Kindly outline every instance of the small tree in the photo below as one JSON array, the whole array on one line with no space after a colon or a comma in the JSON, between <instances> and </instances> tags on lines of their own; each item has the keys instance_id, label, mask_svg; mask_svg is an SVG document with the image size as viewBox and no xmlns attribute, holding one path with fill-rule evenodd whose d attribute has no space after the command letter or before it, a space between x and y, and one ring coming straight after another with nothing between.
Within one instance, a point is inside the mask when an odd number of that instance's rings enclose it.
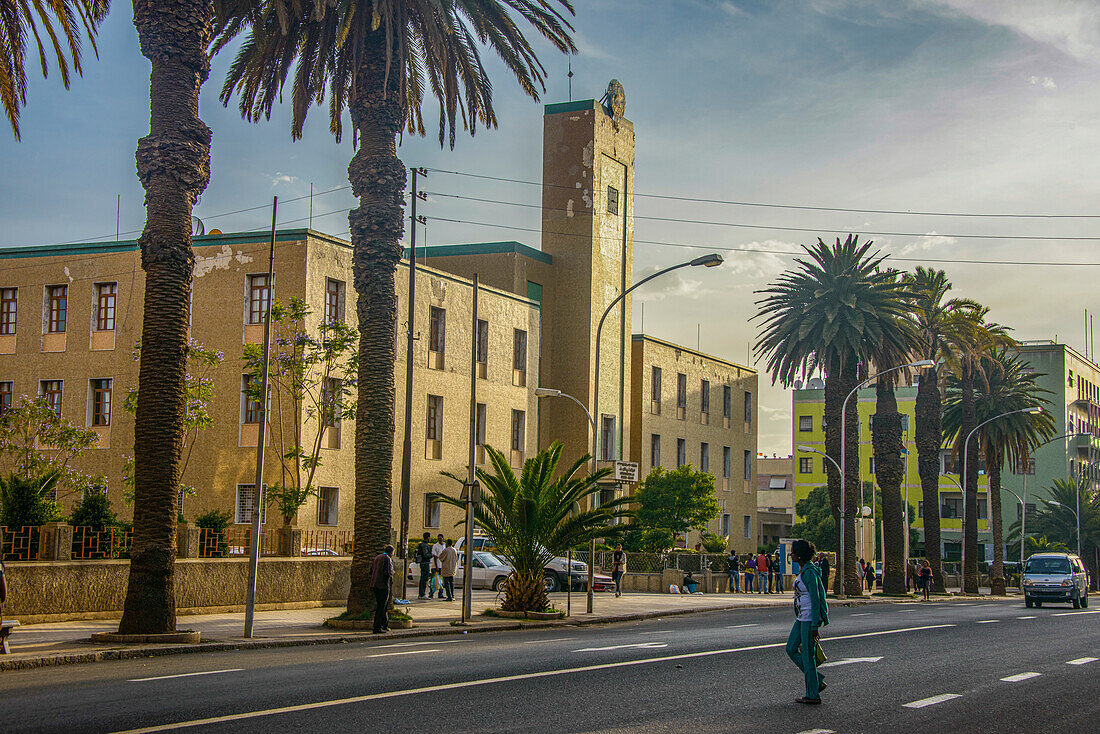
<instances>
[{"instance_id":1,"label":"small tree","mask_svg":"<svg viewBox=\"0 0 1100 734\"><path fill-rule=\"evenodd\" d=\"M321 464L321 452L326 428L335 427L352 408L352 388L355 384L358 331L341 321L323 322L317 327L315 337L306 327L305 322L311 311L303 299L293 298L285 305L277 301L272 303L271 314L273 332L269 371L269 392L272 408L268 413L271 439L281 462L281 480L268 489L268 495L276 504L285 524L290 525L298 511L308 498L317 494L314 481L316 471ZM262 398L263 344L249 344L244 347L243 359L250 377L246 393L248 400L258 403ZM306 422L312 423L312 434L307 429Z\"/></svg>"},{"instance_id":2,"label":"small tree","mask_svg":"<svg viewBox=\"0 0 1100 734\"><path fill-rule=\"evenodd\" d=\"M185 374L185 417L180 449L181 462L180 473L181 482L179 488L185 496L195 496L195 487L185 481L190 458L199 433L212 425L211 407L214 399L212 372L223 362L224 354L220 351L207 349L198 341L190 339L187 350L187 370ZM134 458L126 456L123 468L123 481L126 487L123 493L124 501L128 504L133 503L134 487ZM130 389L123 402L123 409L128 413L136 416L138 393L137 389ZM141 346L140 341L135 347L133 355L136 362L140 358ZM178 514L182 518L182 506Z\"/></svg>"},{"instance_id":3,"label":"small tree","mask_svg":"<svg viewBox=\"0 0 1100 734\"><path fill-rule=\"evenodd\" d=\"M98 438L95 432L76 425L58 415L45 398L22 396L17 404L0 414L0 471L42 485L56 472L50 491L59 497L71 494L87 485L89 479L69 466L71 461L79 457L97 444Z\"/></svg>"},{"instance_id":4,"label":"small tree","mask_svg":"<svg viewBox=\"0 0 1100 734\"><path fill-rule=\"evenodd\" d=\"M659 466L654 468L639 487L632 499L637 506L635 523L641 528L662 528L678 535L692 528L705 532L708 523L719 515L720 507L716 498L714 476L708 473L695 471L689 463L670 472Z\"/></svg>"},{"instance_id":5,"label":"small tree","mask_svg":"<svg viewBox=\"0 0 1100 734\"><path fill-rule=\"evenodd\" d=\"M209 547L205 542L200 545L200 557L224 557L228 555L228 540L225 534L226 529L232 521L232 516L231 512L214 509L195 518L196 525L202 530L207 530L216 537L216 542L213 548Z\"/></svg>"},{"instance_id":6,"label":"small tree","mask_svg":"<svg viewBox=\"0 0 1100 734\"><path fill-rule=\"evenodd\" d=\"M62 475L61 469L55 468L32 478L13 473L0 477L0 526L15 528L30 526L39 526L45 523L62 519L61 507L49 497Z\"/></svg>"},{"instance_id":7,"label":"small tree","mask_svg":"<svg viewBox=\"0 0 1100 734\"><path fill-rule=\"evenodd\" d=\"M105 483L102 479L88 488L81 494L81 498L73 508L69 518L69 524L73 526L85 526L94 528L98 530L119 525L117 514L113 511L107 493Z\"/></svg>"},{"instance_id":8,"label":"small tree","mask_svg":"<svg viewBox=\"0 0 1100 734\"><path fill-rule=\"evenodd\" d=\"M796 503L796 514L801 519L792 526L792 536L812 542L820 551L836 551L836 524L831 505L831 499L828 487L821 486L813 489L809 495Z\"/></svg>"}]
</instances>

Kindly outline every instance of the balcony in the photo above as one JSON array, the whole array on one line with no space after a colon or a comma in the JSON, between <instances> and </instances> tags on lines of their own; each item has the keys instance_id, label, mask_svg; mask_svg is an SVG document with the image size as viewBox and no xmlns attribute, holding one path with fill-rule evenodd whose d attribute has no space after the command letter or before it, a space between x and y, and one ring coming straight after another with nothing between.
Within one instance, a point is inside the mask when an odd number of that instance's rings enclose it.
<instances>
[{"instance_id":1,"label":"balcony","mask_svg":"<svg viewBox=\"0 0 1100 734\"><path fill-rule=\"evenodd\" d=\"M1088 454L1090 448L1095 450L1100 451L1100 437L1093 435L1077 435L1072 440L1078 453L1083 455Z\"/></svg>"}]
</instances>

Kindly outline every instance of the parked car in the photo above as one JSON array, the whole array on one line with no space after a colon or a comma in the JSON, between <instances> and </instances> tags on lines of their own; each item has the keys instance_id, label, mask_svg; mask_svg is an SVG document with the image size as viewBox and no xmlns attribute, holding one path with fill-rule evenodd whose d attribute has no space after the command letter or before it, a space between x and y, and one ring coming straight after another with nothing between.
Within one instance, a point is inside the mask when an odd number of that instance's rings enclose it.
<instances>
[{"instance_id":1,"label":"parked car","mask_svg":"<svg viewBox=\"0 0 1100 734\"><path fill-rule=\"evenodd\" d=\"M491 589L495 591L503 590L507 577L513 572L514 568L503 559L488 551L475 551L472 561L473 568L472 581L472 587L476 589ZM461 588L464 575L464 554L461 550L458 554L459 563L454 580L456 588ZM408 578L413 585L418 585L420 572L419 564L410 564Z\"/></svg>"},{"instance_id":2,"label":"parked car","mask_svg":"<svg viewBox=\"0 0 1100 734\"><path fill-rule=\"evenodd\" d=\"M586 589L588 569L587 563L574 560L570 571L566 557L559 556L552 559L546 564L544 576L547 592L556 592L566 588L567 579L572 582L573 589ZM492 550L495 546L493 539L486 536L473 536L472 545L475 550ZM465 541L465 537L457 539L456 548L461 549ZM601 590L600 584L594 582L594 590ZM610 582L610 577L602 577L601 580L605 579Z\"/></svg>"},{"instance_id":3,"label":"parked car","mask_svg":"<svg viewBox=\"0 0 1100 734\"><path fill-rule=\"evenodd\" d=\"M1064 553L1042 553L1033 555L1026 560L1024 568L1024 594L1026 607L1041 607L1044 601L1071 603L1075 609L1088 606L1088 582L1087 573L1081 559L1075 555Z\"/></svg>"}]
</instances>

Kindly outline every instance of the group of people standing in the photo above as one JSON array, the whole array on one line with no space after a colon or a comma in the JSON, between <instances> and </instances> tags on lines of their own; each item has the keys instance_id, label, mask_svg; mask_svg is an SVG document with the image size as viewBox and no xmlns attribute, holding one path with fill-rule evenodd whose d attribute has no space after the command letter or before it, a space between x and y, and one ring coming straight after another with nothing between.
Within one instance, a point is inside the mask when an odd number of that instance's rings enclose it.
<instances>
[{"instance_id":1,"label":"group of people standing","mask_svg":"<svg viewBox=\"0 0 1100 734\"><path fill-rule=\"evenodd\" d=\"M454 539L446 539L442 533L438 535L437 541L433 544L430 533L426 532L414 552L414 560L418 563L420 572L419 587L419 600L434 599L437 593L439 600L454 601L454 578L458 565L458 553L454 546Z\"/></svg>"},{"instance_id":2,"label":"group of people standing","mask_svg":"<svg viewBox=\"0 0 1100 734\"><path fill-rule=\"evenodd\" d=\"M768 555L763 553L739 555L732 549L725 561L726 570L730 581L729 593L741 593L741 575L744 574L744 593L753 593L755 584L757 593L783 593L783 579L782 566L778 554Z\"/></svg>"}]
</instances>

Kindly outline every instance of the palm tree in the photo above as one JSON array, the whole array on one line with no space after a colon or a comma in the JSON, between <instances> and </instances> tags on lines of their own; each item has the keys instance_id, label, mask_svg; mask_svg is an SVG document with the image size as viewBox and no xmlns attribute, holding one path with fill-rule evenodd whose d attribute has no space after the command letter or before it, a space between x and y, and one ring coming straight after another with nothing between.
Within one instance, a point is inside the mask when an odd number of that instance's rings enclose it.
<instances>
[{"instance_id":1,"label":"palm tree","mask_svg":"<svg viewBox=\"0 0 1100 734\"><path fill-rule=\"evenodd\" d=\"M37 43L39 63L44 77L48 76L48 59L41 37L49 37L64 87L68 90L70 83L70 56L72 71L82 75L81 52L82 35L86 34L93 50L97 54L95 39L98 25L108 13L108 0L0 0L0 101L16 139L20 139L19 117L21 108L26 102L26 79L25 68L28 31Z\"/></svg>"},{"instance_id":2,"label":"palm tree","mask_svg":"<svg viewBox=\"0 0 1100 734\"><path fill-rule=\"evenodd\" d=\"M1087 479L1079 478L1055 479L1052 486L1045 488L1050 498L1039 498L1043 506L1035 511L1034 516L1029 515L1027 525L1029 533L1026 543L1032 541L1035 535L1050 537L1054 541L1063 542L1067 548L1077 551L1077 519L1074 513L1080 508L1082 558L1092 571L1092 576L1096 577L1097 557L1100 552L1100 494L1089 493ZM1017 519L1008 529L1009 538L1019 539L1020 523Z\"/></svg>"},{"instance_id":3,"label":"palm tree","mask_svg":"<svg viewBox=\"0 0 1100 734\"><path fill-rule=\"evenodd\" d=\"M1049 540L1045 534L1037 537L1029 535L1025 542L1027 554L1030 555L1035 553L1052 552L1069 552L1069 547L1063 542Z\"/></svg>"},{"instance_id":4,"label":"palm tree","mask_svg":"<svg viewBox=\"0 0 1100 734\"><path fill-rule=\"evenodd\" d=\"M841 415L843 399L856 387L874 349L905 352L906 336L897 326L907 309L901 296L905 289L893 274L878 269L886 256L871 250L872 242L861 243L851 234L842 242L827 246L820 238L815 246L803 248L809 257L796 259L798 267L783 274L769 288L759 291L757 319L762 319L755 352L768 357L767 368L774 381L789 387L797 377L822 369L826 377L825 394L826 452L839 463L841 440ZM845 568L836 583L836 590L857 596L863 592L856 570L854 520L859 479L858 418L855 409L847 413L843 439L851 455L846 465L845 530ZM827 474L834 521L840 526L840 476L831 463Z\"/></svg>"},{"instance_id":5,"label":"palm tree","mask_svg":"<svg viewBox=\"0 0 1100 734\"><path fill-rule=\"evenodd\" d=\"M1035 384L1039 374L1033 372L1016 357L1000 348L982 359L982 372L984 376L975 392L976 418L979 423L1003 415L978 430L976 452L980 451L983 458L989 487L989 515L993 544L993 565L991 573L991 586L993 595L1006 595L1003 567L1004 557L1004 539L1001 506L1001 472L1006 457L1012 465L1026 460L1031 450L1055 434L1054 418L1049 412L1004 414L1050 404L1042 395L1049 392ZM957 378L949 375L943 421L945 432L955 436L959 433L961 422L961 385Z\"/></svg>"},{"instance_id":6,"label":"palm tree","mask_svg":"<svg viewBox=\"0 0 1100 734\"><path fill-rule=\"evenodd\" d=\"M562 451L562 444L556 442L525 462L521 474L518 478L505 455L486 445L492 471L476 469L482 486L481 503L474 511L475 523L494 539L496 549L516 570L506 583L503 609L513 611L544 611L549 605L544 579L545 566L551 559L595 538L613 538L625 531L628 526L613 524L616 519L630 517L632 513L627 507L631 498L621 498L584 511L578 508L593 506L585 500L600 492L599 481L611 473L611 468L601 469L592 474L580 473L591 457L583 456L564 472L554 477ZM444 503L465 509L465 501L441 494L432 496ZM466 479L444 472L448 476L463 484ZM464 526L465 518L457 524Z\"/></svg>"},{"instance_id":7,"label":"palm tree","mask_svg":"<svg viewBox=\"0 0 1100 734\"><path fill-rule=\"evenodd\" d=\"M944 271L919 267L907 276L910 294L910 307L917 326L918 340L915 358L933 360L937 365L923 371L920 377L915 405L915 424L914 435L918 456L918 472L922 488L925 555L932 570L933 590L943 593L939 489L942 437L941 425L942 397L938 382L940 361L953 354L953 345L960 342L965 326L981 308L977 302L959 298L945 299L952 286Z\"/></svg>"},{"instance_id":8,"label":"palm tree","mask_svg":"<svg viewBox=\"0 0 1100 734\"><path fill-rule=\"evenodd\" d=\"M518 15L561 52L574 53L570 26L556 6L573 13L569 0L399 0L383 3L362 0L304 3L294 0L263 0L255 14L236 13L219 23L213 48L217 51L242 32L248 34L229 71L220 97L225 105L239 93L241 115L252 121L269 116L294 65L292 88L292 138L300 138L309 108L329 97L330 129L339 142L346 108L359 146L348 167L349 181L360 205L349 213L360 342L358 394L355 418L355 538L348 611L357 614L374 608L369 586L370 561L390 539L394 440L396 292L395 271L403 253L405 168L396 153L397 136L403 132L425 134L422 105L426 92L440 101L438 131L441 147L447 138L452 148L459 125L473 133L477 125L496 126L490 79L477 51L479 41L495 52L526 94L537 100L546 72L516 23Z\"/></svg>"}]
</instances>

